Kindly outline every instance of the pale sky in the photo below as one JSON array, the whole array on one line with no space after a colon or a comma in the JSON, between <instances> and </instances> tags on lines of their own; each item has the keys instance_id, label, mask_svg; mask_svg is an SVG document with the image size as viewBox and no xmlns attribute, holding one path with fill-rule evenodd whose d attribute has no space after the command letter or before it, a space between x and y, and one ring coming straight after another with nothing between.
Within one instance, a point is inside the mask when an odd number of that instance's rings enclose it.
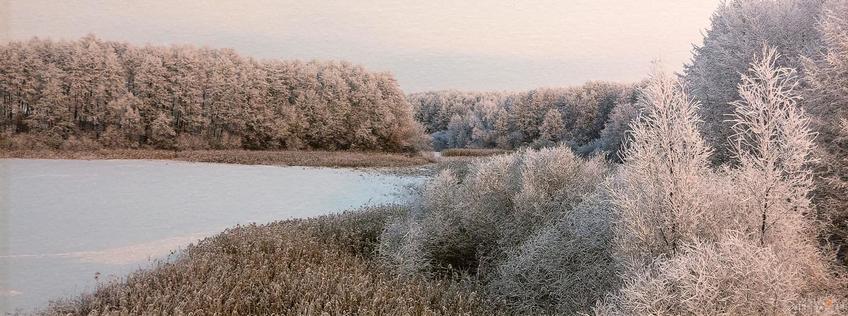
<instances>
[{"instance_id":1,"label":"pale sky","mask_svg":"<svg viewBox=\"0 0 848 316\"><path fill-rule=\"evenodd\" d=\"M406 92L440 89L483 90L519 90L543 87L575 85L590 80L629 82L644 78L653 60L661 60L669 70L679 71L690 58L693 43L701 44L703 30L708 27L710 14L719 6L719 0L588 0L526 1L511 0L463 1L424 0L334 1L307 0L291 1L190 1L0 0L0 41L27 39L34 36L56 39L76 39L92 32L102 39L125 41L137 44L188 44L218 48L230 47L245 55L260 58L300 59L342 59L366 66L370 70L392 72Z\"/></svg>"}]
</instances>

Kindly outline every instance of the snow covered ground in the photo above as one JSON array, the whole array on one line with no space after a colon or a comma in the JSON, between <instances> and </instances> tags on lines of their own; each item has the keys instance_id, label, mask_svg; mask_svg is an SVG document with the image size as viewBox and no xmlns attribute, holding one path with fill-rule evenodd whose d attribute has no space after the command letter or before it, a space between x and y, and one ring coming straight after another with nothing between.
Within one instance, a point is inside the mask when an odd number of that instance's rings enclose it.
<instances>
[{"instance_id":1,"label":"snow covered ground","mask_svg":"<svg viewBox=\"0 0 848 316\"><path fill-rule=\"evenodd\" d=\"M235 165L137 160L34 160L0 159L0 312L42 306L52 299L75 296L94 287L96 283L120 277L135 269L148 266L151 260L164 258L172 251L236 224L261 223L290 218L309 217L357 207L403 200L403 186L422 182L422 177L407 177L342 169Z\"/></svg>"}]
</instances>

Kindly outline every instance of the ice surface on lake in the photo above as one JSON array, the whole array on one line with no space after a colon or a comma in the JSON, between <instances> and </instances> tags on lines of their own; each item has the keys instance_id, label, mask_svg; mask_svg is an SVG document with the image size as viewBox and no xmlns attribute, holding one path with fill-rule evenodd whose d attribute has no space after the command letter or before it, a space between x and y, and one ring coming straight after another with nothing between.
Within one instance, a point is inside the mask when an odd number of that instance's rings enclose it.
<instances>
[{"instance_id":1,"label":"ice surface on lake","mask_svg":"<svg viewBox=\"0 0 848 316\"><path fill-rule=\"evenodd\" d=\"M262 223L289 218L310 217L365 205L373 205L402 199L403 187L423 180L417 177L402 177L345 169L230 165L166 161L122 160L79 161L71 160L11 160L0 160L0 312L44 306L51 299L75 296L94 287L97 272L101 281L123 276L135 269L148 266L151 259L163 258L173 250L237 224Z\"/></svg>"}]
</instances>

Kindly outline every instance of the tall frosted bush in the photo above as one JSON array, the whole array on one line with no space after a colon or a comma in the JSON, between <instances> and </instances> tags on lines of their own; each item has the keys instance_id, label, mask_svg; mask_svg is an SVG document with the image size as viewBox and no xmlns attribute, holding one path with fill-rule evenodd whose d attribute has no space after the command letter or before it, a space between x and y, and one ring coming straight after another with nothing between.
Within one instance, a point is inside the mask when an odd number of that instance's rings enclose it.
<instances>
[{"instance_id":1,"label":"tall frosted bush","mask_svg":"<svg viewBox=\"0 0 848 316\"><path fill-rule=\"evenodd\" d=\"M617 287L620 281L616 268L616 263L610 251L612 238L611 227L611 208L605 187L599 187L596 191L588 196L573 209L564 213L562 217L551 221L527 240L511 250L507 258L499 265L487 288L492 297L508 306L515 311L528 314L574 314L578 312L587 312L599 298Z\"/></svg>"},{"instance_id":2,"label":"tall frosted bush","mask_svg":"<svg viewBox=\"0 0 848 316\"><path fill-rule=\"evenodd\" d=\"M448 268L485 274L491 273L493 268L508 250L519 245L543 227L580 203L584 196L593 192L605 175L608 168L602 159L585 160L577 157L565 146L537 151L529 150L476 161L469 168L466 175L459 177L452 171L444 171L422 187L419 200L413 210L404 218L397 220L384 231L382 251L384 257L404 271L436 271Z\"/></svg>"},{"instance_id":3,"label":"tall frosted bush","mask_svg":"<svg viewBox=\"0 0 848 316\"><path fill-rule=\"evenodd\" d=\"M514 196L515 206L506 222L502 224L503 239L507 246L514 246L525 238L528 231L534 231L572 209L580 203L586 195L592 192L603 180L608 170L607 164L599 157L587 160L578 157L566 146L556 148L545 148L538 151L529 151L525 153L521 170L521 188Z\"/></svg>"},{"instance_id":4,"label":"tall frosted bush","mask_svg":"<svg viewBox=\"0 0 848 316\"><path fill-rule=\"evenodd\" d=\"M787 262L785 256L777 253L768 247L762 247L745 236L729 235L715 243L696 242L685 245L679 255L671 257L659 257L653 264L630 276L618 294L596 308L596 314L609 315L680 315L684 314L699 315L784 315L797 314L838 315L838 306L824 302L833 302L834 296L811 297L800 285L810 282L807 275L792 262Z\"/></svg>"}]
</instances>

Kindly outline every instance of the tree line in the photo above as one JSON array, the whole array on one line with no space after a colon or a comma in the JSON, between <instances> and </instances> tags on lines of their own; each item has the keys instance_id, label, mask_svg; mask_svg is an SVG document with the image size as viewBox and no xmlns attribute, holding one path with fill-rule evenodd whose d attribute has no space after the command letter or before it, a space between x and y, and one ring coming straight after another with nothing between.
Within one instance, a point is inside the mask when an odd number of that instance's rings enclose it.
<instances>
[{"instance_id":1,"label":"tree line","mask_svg":"<svg viewBox=\"0 0 848 316\"><path fill-rule=\"evenodd\" d=\"M410 150L421 140L420 126L413 120L411 108L395 79L389 73L375 73L346 62L258 60L241 56L229 49L196 48L189 46L135 46L121 42L105 41L89 36L75 41L59 41L35 39L0 46L0 130L7 146L60 148L77 146L119 148L153 147L170 149L241 148L249 149Z\"/></svg>"},{"instance_id":2,"label":"tree line","mask_svg":"<svg viewBox=\"0 0 848 316\"><path fill-rule=\"evenodd\" d=\"M623 134L613 128L604 132L607 125L620 127L620 122L608 122L612 119L630 119L635 112L631 110L636 97L636 85L595 81L576 87L554 88L543 88L520 92L481 92L439 91L410 94L408 98L414 109L416 119L424 125L426 132L431 134L434 148L451 148L464 147L513 149L525 146L543 147L565 142L585 154L601 150L616 151L619 140Z\"/></svg>"}]
</instances>

